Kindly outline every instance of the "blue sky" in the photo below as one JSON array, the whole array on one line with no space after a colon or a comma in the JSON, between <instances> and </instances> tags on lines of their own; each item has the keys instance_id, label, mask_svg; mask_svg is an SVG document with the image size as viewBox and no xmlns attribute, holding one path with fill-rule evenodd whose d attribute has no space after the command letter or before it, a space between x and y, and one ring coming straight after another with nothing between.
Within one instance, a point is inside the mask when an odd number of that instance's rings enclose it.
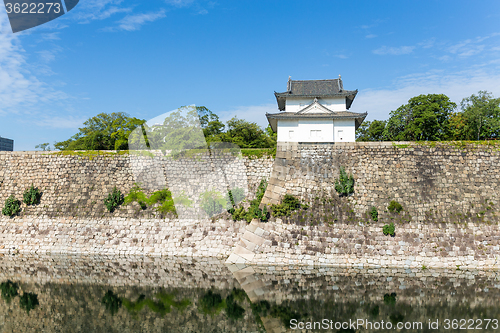
<instances>
[{"instance_id":1,"label":"blue sky","mask_svg":"<svg viewBox=\"0 0 500 333\"><path fill-rule=\"evenodd\" d=\"M409 98L424 93L445 93L458 104L461 99L485 89L500 98L500 1L483 1L478 5L470 1L281 1L117 0L82 0L71 12L49 23L21 33L12 34L4 7L0 7L0 136L15 139L15 150L32 150L39 143L65 140L77 132L85 120L102 112L124 112L142 119L149 119L184 105L205 105L225 121L235 116L266 126L265 112L278 112L273 92L286 90L286 79L330 79L342 74L345 89L360 90L350 110L357 112L368 112L368 120L388 118L390 111L407 102Z\"/></svg>"}]
</instances>

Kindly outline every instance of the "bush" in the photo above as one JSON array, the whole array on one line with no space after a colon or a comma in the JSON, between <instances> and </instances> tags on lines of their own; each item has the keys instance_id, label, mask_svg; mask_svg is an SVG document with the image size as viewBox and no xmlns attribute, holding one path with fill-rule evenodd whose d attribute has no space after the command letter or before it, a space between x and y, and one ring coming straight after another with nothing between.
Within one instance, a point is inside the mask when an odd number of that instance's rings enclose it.
<instances>
[{"instance_id":1,"label":"bush","mask_svg":"<svg viewBox=\"0 0 500 333\"><path fill-rule=\"evenodd\" d=\"M296 210L300 208L301 206L300 201L296 198L290 194L286 194L281 204L273 205L271 207L272 211L272 215L276 217L285 216L290 216L291 212Z\"/></svg>"},{"instance_id":2,"label":"bush","mask_svg":"<svg viewBox=\"0 0 500 333\"><path fill-rule=\"evenodd\" d=\"M2 214L4 215L11 216L11 217L21 211L20 202L20 201L16 199L12 194L5 202L5 206L2 210Z\"/></svg>"},{"instance_id":3,"label":"bush","mask_svg":"<svg viewBox=\"0 0 500 333\"><path fill-rule=\"evenodd\" d=\"M143 191L137 183L136 182L127 195L124 199L124 204L127 205L134 201L138 202L138 203L143 210L147 208L147 207L146 203L148 199L146 195L145 195Z\"/></svg>"},{"instance_id":4,"label":"bush","mask_svg":"<svg viewBox=\"0 0 500 333\"><path fill-rule=\"evenodd\" d=\"M6 300L7 303L10 303L11 300L18 295L18 288L19 288L18 284L13 282L9 280L7 280L7 281L0 284L0 287L2 298Z\"/></svg>"},{"instance_id":5,"label":"bush","mask_svg":"<svg viewBox=\"0 0 500 333\"><path fill-rule=\"evenodd\" d=\"M226 206L226 201L220 192L213 190L205 192L201 194L201 205L202 209L206 212L209 217L219 214L223 211Z\"/></svg>"},{"instance_id":6,"label":"bush","mask_svg":"<svg viewBox=\"0 0 500 333\"><path fill-rule=\"evenodd\" d=\"M267 222L270 216L269 212L267 211L267 207L260 209L259 207L265 192L268 184L266 180L262 179L257 189L256 194L256 199L250 201L250 206L246 212L243 207L235 208L229 208L227 212L231 213L234 221L245 220L249 223L255 218L257 218L263 222ZM244 193L242 189L241 197L244 198ZM233 198L237 197L233 193Z\"/></svg>"},{"instance_id":7,"label":"bush","mask_svg":"<svg viewBox=\"0 0 500 333\"><path fill-rule=\"evenodd\" d=\"M113 212L119 205L123 204L124 200L124 197L120 190L118 190L115 186L112 192L108 194L108 196L104 201L104 203L107 208L109 212Z\"/></svg>"},{"instance_id":8,"label":"bush","mask_svg":"<svg viewBox=\"0 0 500 333\"><path fill-rule=\"evenodd\" d=\"M220 294L214 294L210 289L199 301L199 307L201 312L205 314L208 314L212 316L220 312L225 305L222 298Z\"/></svg>"},{"instance_id":9,"label":"bush","mask_svg":"<svg viewBox=\"0 0 500 333\"><path fill-rule=\"evenodd\" d=\"M228 191L226 195L226 200L228 208L229 209L233 208L245 198L245 194L243 189L238 187Z\"/></svg>"},{"instance_id":10,"label":"bush","mask_svg":"<svg viewBox=\"0 0 500 333\"><path fill-rule=\"evenodd\" d=\"M402 205L397 202L393 200L392 200L388 206L387 209L391 212L397 211L395 212L399 213L403 209Z\"/></svg>"},{"instance_id":11,"label":"bush","mask_svg":"<svg viewBox=\"0 0 500 333\"><path fill-rule=\"evenodd\" d=\"M24 192L23 197L23 202L28 205L36 205L40 203L41 194L38 188L35 188L32 184L31 187Z\"/></svg>"},{"instance_id":12,"label":"bush","mask_svg":"<svg viewBox=\"0 0 500 333\"><path fill-rule=\"evenodd\" d=\"M151 196L147 200L148 205L153 205L159 202L160 206L156 208L157 211L164 214L171 213L177 215L173 198L171 192L167 189L156 191L151 194Z\"/></svg>"},{"instance_id":13,"label":"bush","mask_svg":"<svg viewBox=\"0 0 500 333\"><path fill-rule=\"evenodd\" d=\"M226 299L226 308L225 310L228 318L234 320L238 320L242 318L243 318L245 311L242 307L235 302L233 294L230 294Z\"/></svg>"},{"instance_id":14,"label":"bush","mask_svg":"<svg viewBox=\"0 0 500 333\"><path fill-rule=\"evenodd\" d=\"M395 228L394 223L389 224L391 225L384 225L383 228L383 234L385 235L389 235L394 236L395 234Z\"/></svg>"},{"instance_id":15,"label":"bush","mask_svg":"<svg viewBox=\"0 0 500 333\"><path fill-rule=\"evenodd\" d=\"M256 194L256 198L258 201L260 206L260 202L261 202L267 188L268 184L268 182L264 179L262 179L257 189Z\"/></svg>"},{"instance_id":16,"label":"bush","mask_svg":"<svg viewBox=\"0 0 500 333\"><path fill-rule=\"evenodd\" d=\"M31 293L24 293L20 298L20 307L24 309L29 315L29 311L33 309L37 306L39 305L37 294Z\"/></svg>"},{"instance_id":17,"label":"bush","mask_svg":"<svg viewBox=\"0 0 500 333\"><path fill-rule=\"evenodd\" d=\"M112 316L113 315L117 313L122 304L122 300L115 294L110 290L109 289L103 298L102 297L101 303L105 305L106 310L110 312Z\"/></svg>"},{"instance_id":18,"label":"bush","mask_svg":"<svg viewBox=\"0 0 500 333\"><path fill-rule=\"evenodd\" d=\"M376 207L372 206L369 212L370 215L373 221L377 222L378 220L378 211Z\"/></svg>"},{"instance_id":19,"label":"bush","mask_svg":"<svg viewBox=\"0 0 500 333\"><path fill-rule=\"evenodd\" d=\"M343 166L340 167L340 172L339 179L335 180L335 189L339 194L341 196L346 196L352 193L354 193L354 179L352 175L352 174L348 176Z\"/></svg>"}]
</instances>

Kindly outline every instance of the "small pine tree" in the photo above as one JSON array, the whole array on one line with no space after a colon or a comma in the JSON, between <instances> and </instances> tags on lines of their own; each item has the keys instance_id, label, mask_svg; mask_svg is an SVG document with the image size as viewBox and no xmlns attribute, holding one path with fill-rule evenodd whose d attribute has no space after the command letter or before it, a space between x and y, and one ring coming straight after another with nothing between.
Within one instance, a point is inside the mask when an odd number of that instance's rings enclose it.
<instances>
[{"instance_id":1,"label":"small pine tree","mask_svg":"<svg viewBox=\"0 0 500 333\"><path fill-rule=\"evenodd\" d=\"M346 196L352 193L354 193L354 179L352 175L352 174L348 176L343 166L340 167L340 172L339 179L335 180L335 189L339 194L341 196Z\"/></svg>"}]
</instances>

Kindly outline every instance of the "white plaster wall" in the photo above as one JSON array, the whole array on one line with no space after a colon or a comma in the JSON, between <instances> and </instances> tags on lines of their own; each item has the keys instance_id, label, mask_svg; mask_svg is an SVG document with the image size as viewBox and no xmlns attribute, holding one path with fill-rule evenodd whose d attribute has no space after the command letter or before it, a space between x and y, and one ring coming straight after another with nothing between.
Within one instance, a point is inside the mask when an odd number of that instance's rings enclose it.
<instances>
[{"instance_id":1,"label":"white plaster wall","mask_svg":"<svg viewBox=\"0 0 500 333\"><path fill-rule=\"evenodd\" d=\"M345 97L340 97L338 98L334 98L318 99L318 102L329 109L333 111L346 111L346 104ZM307 106L313 103L313 99L305 99L291 98L287 98L286 103L285 112L297 112L301 110Z\"/></svg>"},{"instance_id":2,"label":"white plaster wall","mask_svg":"<svg viewBox=\"0 0 500 333\"><path fill-rule=\"evenodd\" d=\"M282 142L299 142L299 127L298 120L278 120L277 125L277 141ZM289 135L292 130L293 132L292 136Z\"/></svg>"},{"instance_id":3,"label":"white plaster wall","mask_svg":"<svg viewBox=\"0 0 500 333\"><path fill-rule=\"evenodd\" d=\"M280 142L334 142L334 132L333 119L304 120L278 120L278 136L277 140ZM293 135L290 137L290 131L293 131Z\"/></svg>"},{"instance_id":4,"label":"white plaster wall","mask_svg":"<svg viewBox=\"0 0 500 333\"><path fill-rule=\"evenodd\" d=\"M355 142L355 123L354 119L350 119L352 120L335 120L334 124L335 142Z\"/></svg>"}]
</instances>

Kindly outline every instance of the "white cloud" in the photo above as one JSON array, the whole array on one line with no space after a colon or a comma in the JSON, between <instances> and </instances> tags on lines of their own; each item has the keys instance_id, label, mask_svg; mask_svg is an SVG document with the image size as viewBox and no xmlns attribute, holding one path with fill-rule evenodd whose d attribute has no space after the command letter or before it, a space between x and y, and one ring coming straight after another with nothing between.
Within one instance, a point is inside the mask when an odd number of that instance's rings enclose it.
<instances>
[{"instance_id":1,"label":"white cloud","mask_svg":"<svg viewBox=\"0 0 500 333\"><path fill-rule=\"evenodd\" d=\"M177 7L183 7L191 5L194 1L195 0L165 0L166 3Z\"/></svg>"},{"instance_id":2,"label":"white cloud","mask_svg":"<svg viewBox=\"0 0 500 333\"><path fill-rule=\"evenodd\" d=\"M166 16L164 8L157 12L144 13L138 14L128 15L119 21L118 22L118 27L113 29L115 29L130 31L135 31L140 29L142 25L148 22L152 22L165 17Z\"/></svg>"},{"instance_id":3,"label":"white cloud","mask_svg":"<svg viewBox=\"0 0 500 333\"><path fill-rule=\"evenodd\" d=\"M85 24L95 20L103 20L108 18L115 14L120 13L127 13L132 11L132 7L120 7L123 1L124 0L89 0L85 1L81 1L78 8L79 10L74 14L79 23Z\"/></svg>"},{"instance_id":4,"label":"white cloud","mask_svg":"<svg viewBox=\"0 0 500 333\"><path fill-rule=\"evenodd\" d=\"M0 114L9 112L16 113L22 112L26 113L30 112L30 107L43 103L68 98L64 93L53 89L43 82L38 79L33 73L28 70L29 66L26 61L24 50L21 46L19 40L19 36L12 34L6 15L0 15Z\"/></svg>"},{"instance_id":5,"label":"white cloud","mask_svg":"<svg viewBox=\"0 0 500 333\"><path fill-rule=\"evenodd\" d=\"M236 116L240 119L244 119L248 121L257 123L260 126L264 128L268 125L267 119L265 115L267 111L267 113L275 113L279 112L278 107L276 103L270 103L270 104L247 106L240 106L228 111L223 111L219 113L221 121L225 123L232 118Z\"/></svg>"},{"instance_id":6,"label":"white cloud","mask_svg":"<svg viewBox=\"0 0 500 333\"><path fill-rule=\"evenodd\" d=\"M381 89L371 89L361 90L358 94L351 108L351 111L358 112L368 112L368 120L378 119L383 120L388 119L390 111L395 110L400 106L407 103L410 98L423 94L445 94L454 102L458 105L462 99L476 93L481 90L486 90L492 92L495 97L500 97L500 68L492 69L491 66L486 69L481 69L463 71L454 73L446 73L442 71L433 71L411 75L398 79L393 88Z\"/></svg>"},{"instance_id":7,"label":"white cloud","mask_svg":"<svg viewBox=\"0 0 500 333\"><path fill-rule=\"evenodd\" d=\"M364 37L369 39L379 37L377 35L373 34L369 34Z\"/></svg>"},{"instance_id":8,"label":"white cloud","mask_svg":"<svg viewBox=\"0 0 500 333\"><path fill-rule=\"evenodd\" d=\"M87 119L88 118L68 116L62 117L55 116L53 117L43 117L42 119L35 121L38 126L50 128L65 129L76 129L82 126Z\"/></svg>"},{"instance_id":9,"label":"white cloud","mask_svg":"<svg viewBox=\"0 0 500 333\"><path fill-rule=\"evenodd\" d=\"M374 50L373 51L374 54L383 55L402 55L412 53L415 48L415 46L411 46L391 47L383 46L378 49Z\"/></svg>"}]
</instances>

